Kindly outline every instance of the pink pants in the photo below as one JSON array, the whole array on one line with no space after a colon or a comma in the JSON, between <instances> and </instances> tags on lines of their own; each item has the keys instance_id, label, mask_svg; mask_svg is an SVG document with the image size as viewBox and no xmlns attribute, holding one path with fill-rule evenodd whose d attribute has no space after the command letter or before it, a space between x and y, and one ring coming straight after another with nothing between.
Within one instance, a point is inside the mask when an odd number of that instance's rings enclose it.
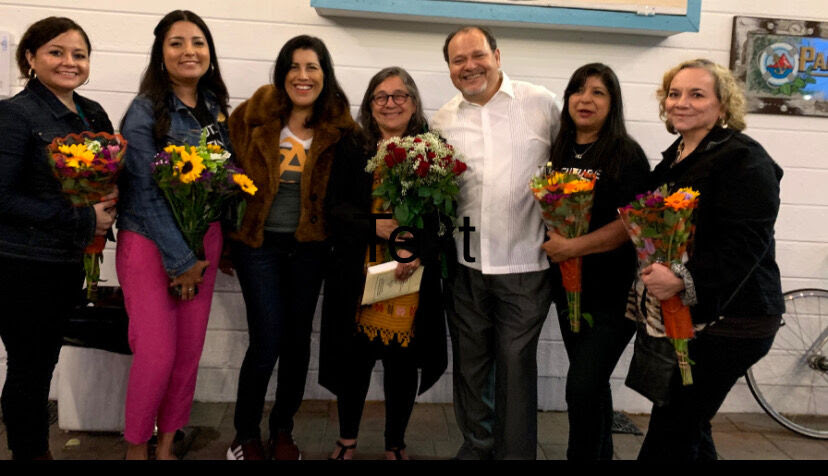
<instances>
[{"instance_id":1,"label":"pink pants","mask_svg":"<svg viewBox=\"0 0 828 476\"><path fill-rule=\"evenodd\" d=\"M156 421L159 432L174 432L188 423L195 388L199 361L203 348L222 243L221 229L219 223L212 223L204 239L205 255L210 264L199 287L199 294L192 301L181 301L171 296L167 290L170 280L163 267L159 250L153 241L139 234L125 230L119 231L116 258L117 275L124 293L126 310L129 316L129 343L134 355L130 371L126 400L124 438L132 444L143 444L151 438Z\"/></svg>"}]
</instances>

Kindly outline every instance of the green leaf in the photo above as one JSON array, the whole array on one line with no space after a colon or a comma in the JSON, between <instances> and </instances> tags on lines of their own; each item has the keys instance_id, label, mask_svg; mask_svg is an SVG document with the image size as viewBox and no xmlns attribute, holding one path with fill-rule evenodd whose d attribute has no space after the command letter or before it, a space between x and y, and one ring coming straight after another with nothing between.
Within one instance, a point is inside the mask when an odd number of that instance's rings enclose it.
<instances>
[{"instance_id":1,"label":"green leaf","mask_svg":"<svg viewBox=\"0 0 828 476\"><path fill-rule=\"evenodd\" d=\"M406 224L409 222L410 213L409 212L408 207L404 202L395 207L393 213L394 217L401 225Z\"/></svg>"},{"instance_id":2,"label":"green leaf","mask_svg":"<svg viewBox=\"0 0 828 476\"><path fill-rule=\"evenodd\" d=\"M798 77L794 80L793 85L794 87L798 89L804 88L806 84L805 81L800 77Z\"/></svg>"},{"instance_id":3,"label":"green leaf","mask_svg":"<svg viewBox=\"0 0 828 476\"><path fill-rule=\"evenodd\" d=\"M418 193L420 197L427 197L431 196L432 192L430 188L426 187L420 187Z\"/></svg>"},{"instance_id":4,"label":"green leaf","mask_svg":"<svg viewBox=\"0 0 828 476\"><path fill-rule=\"evenodd\" d=\"M792 91L791 90L791 85L790 83L779 86L779 90L780 92L785 95L791 95Z\"/></svg>"},{"instance_id":5,"label":"green leaf","mask_svg":"<svg viewBox=\"0 0 828 476\"><path fill-rule=\"evenodd\" d=\"M582 313L581 315L583 319L587 322L590 327L594 327L594 320L590 313Z\"/></svg>"}]
</instances>

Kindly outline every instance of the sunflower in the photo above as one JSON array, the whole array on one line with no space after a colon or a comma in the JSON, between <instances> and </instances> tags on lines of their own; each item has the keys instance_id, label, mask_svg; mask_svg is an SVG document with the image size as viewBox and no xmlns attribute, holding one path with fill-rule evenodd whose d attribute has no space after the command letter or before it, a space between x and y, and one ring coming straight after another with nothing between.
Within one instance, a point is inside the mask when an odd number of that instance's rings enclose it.
<instances>
[{"instance_id":1,"label":"sunflower","mask_svg":"<svg viewBox=\"0 0 828 476\"><path fill-rule=\"evenodd\" d=\"M257 188L249 177L244 174L233 174L233 181L245 192L251 195L255 195Z\"/></svg>"},{"instance_id":2,"label":"sunflower","mask_svg":"<svg viewBox=\"0 0 828 476\"><path fill-rule=\"evenodd\" d=\"M186 150L183 146L179 146L172 144L170 144L163 149L165 153L171 154L176 153L180 154Z\"/></svg>"},{"instance_id":3,"label":"sunflower","mask_svg":"<svg viewBox=\"0 0 828 476\"><path fill-rule=\"evenodd\" d=\"M64 145L59 146L59 151L67 155L67 165L74 168L79 168L80 162L87 166L91 165L92 161L94 160L95 154L91 151L83 144Z\"/></svg>"},{"instance_id":4,"label":"sunflower","mask_svg":"<svg viewBox=\"0 0 828 476\"><path fill-rule=\"evenodd\" d=\"M182 149L180 153L181 160L174 163L174 167L180 176L181 183L190 183L198 179L205 169L203 162L203 158L196 154L192 154Z\"/></svg>"}]
</instances>

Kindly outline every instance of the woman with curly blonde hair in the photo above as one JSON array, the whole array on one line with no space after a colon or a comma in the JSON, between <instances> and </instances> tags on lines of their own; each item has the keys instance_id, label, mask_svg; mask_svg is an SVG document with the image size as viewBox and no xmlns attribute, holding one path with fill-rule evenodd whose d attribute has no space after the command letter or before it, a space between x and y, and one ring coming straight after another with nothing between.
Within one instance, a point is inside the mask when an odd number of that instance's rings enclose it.
<instances>
[{"instance_id":1,"label":"woman with curly blonde hair","mask_svg":"<svg viewBox=\"0 0 828 476\"><path fill-rule=\"evenodd\" d=\"M696 230L684 264L669 267L656 263L642 270L631 292L627 315L641 322L650 336L665 337L663 326L650 324L654 321L661 322L658 302L679 294L690 309L697 336L689 342L689 355L692 362L693 385L683 386L678 372L674 369L665 401L653 407L649 427L638 458L680 461L717 459L709 423L738 378L770 349L784 309L779 272L774 256L774 228L779 206L779 186L782 170L756 141L741 132L745 125L743 92L729 70L706 59L685 61L668 71L658 92L660 115L669 131L681 135L663 154L663 160L654 169L649 182L650 189L666 183L674 187L691 187L701 192L695 218Z\"/></svg>"}]
</instances>

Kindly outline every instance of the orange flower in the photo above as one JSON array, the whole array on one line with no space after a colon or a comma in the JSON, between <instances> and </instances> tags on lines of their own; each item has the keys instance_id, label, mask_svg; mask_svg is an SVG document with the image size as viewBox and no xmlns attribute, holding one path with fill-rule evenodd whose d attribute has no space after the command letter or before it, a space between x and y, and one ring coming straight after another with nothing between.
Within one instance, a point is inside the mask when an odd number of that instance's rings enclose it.
<instances>
[{"instance_id":1,"label":"orange flower","mask_svg":"<svg viewBox=\"0 0 828 476\"><path fill-rule=\"evenodd\" d=\"M681 209L692 208L695 206L699 192L689 188L681 188L676 192L665 198L664 201L665 206L669 207L676 211Z\"/></svg>"}]
</instances>

